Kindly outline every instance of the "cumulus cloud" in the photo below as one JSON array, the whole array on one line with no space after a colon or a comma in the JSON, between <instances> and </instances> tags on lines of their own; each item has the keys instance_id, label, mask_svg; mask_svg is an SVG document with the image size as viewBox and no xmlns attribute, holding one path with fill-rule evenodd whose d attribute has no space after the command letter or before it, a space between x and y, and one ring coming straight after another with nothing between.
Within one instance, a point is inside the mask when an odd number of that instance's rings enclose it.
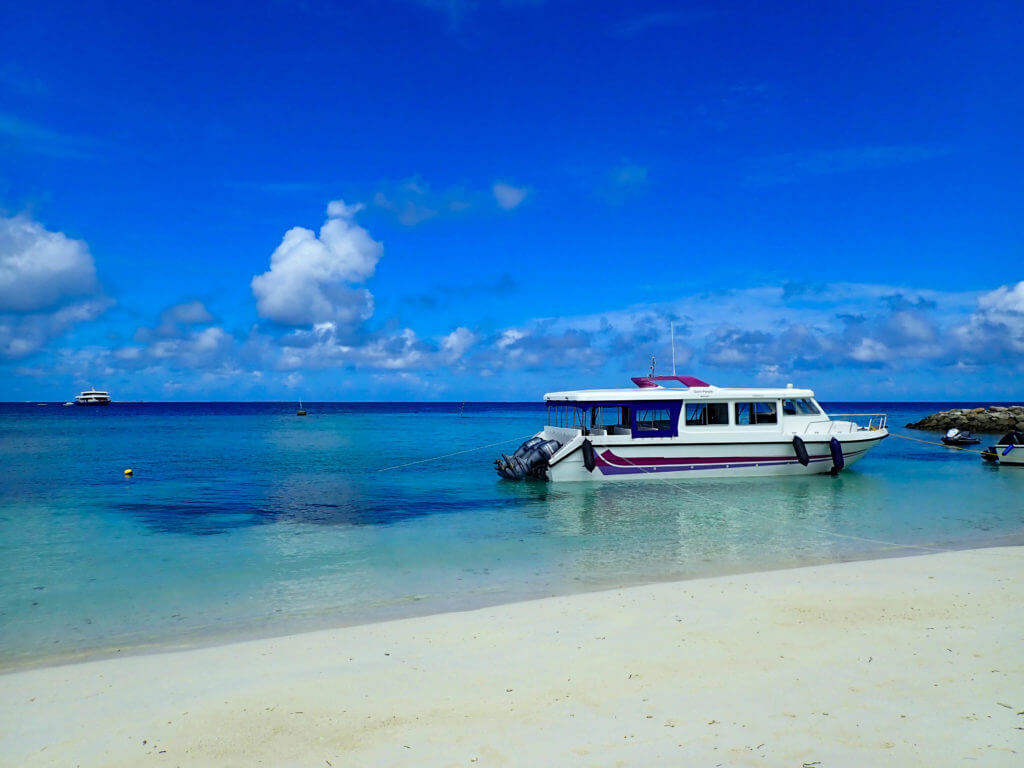
<instances>
[{"instance_id":1,"label":"cumulus cloud","mask_svg":"<svg viewBox=\"0 0 1024 768\"><path fill-rule=\"evenodd\" d=\"M109 364L131 369L140 369L156 367L171 369L201 370L224 369L241 370L239 362L243 355L243 342L220 326L213 325L203 328L193 328L176 333L173 337L152 337L145 339L143 344L126 346L113 349L110 354Z\"/></svg>"},{"instance_id":2,"label":"cumulus cloud","mask_svg":"<svg viewBox=\"0 0 1024 768\"><path fill-rule=\"evenodd\" d=\"M1001 313L1014 316L1024 316L1024 280L1012 286L1002 286L979 297L978 304L980 311L988 315L997 315Z\"/></svg>"},{"instance_id":3,"label":"cumulus cloud","mask_svg":"<svg viewBox=\"0 0 1024 768\"><path fill-rule=\"evenodd\" d=\"M212 322L214 318L204 304L204 303L198 300L192 300L171 307L163 313L164 319L172 322L189 325L194 324L202 324Z\"/></svg>"},{"instance_id":4,"label":"cumulus cloud","mask_svg":"<svg viewBox=\"0 0 1024 768\"><path fill-rule=\"evenodd\" d=\"M14 314L0 315L0 356L11 358L24 357L40 350L52 339L64 333L77 324L94 320L102 314L112 303L108 298L97 298L75 302L51 312L41 312L18 315Z\"/></svg>"},{"instance_id":5,"label":"cumulus cloud","mask_svg":"<svg viewBox=\"0 0 1024 768\"><path fill-rule=\"evenodd\" d=\"M976 309L966 321L953 329L952 338L961 351L963 359L971 363L984 362L991 359L1002 359L1007 362L1016 361L1019 368L1024 359L1024 280L1013 285L1003 286L979 296Z\"/></svg>"},{"instance_id":6,"label":"cumulus cloud","mask_svg":"<svg viewBox=\"0 0 1024 768\"><path fill-rule=\"evenodd\" d=\"M458 327L453 331L442 339L440 343L440 354L444 361L448 363L453 363L462 358L466 352L470 349L477 340L478 337L468 329L464 327Z\"/></svg>"},{"instance_id":7,"label":"cumulus cloud","mask_svg":"<svg viewBox=\"0 0 1024 768\"><path fill-rule=\"evenodd\" d=\"M492 189L494 197L499 207L505 210L510 210L515 208L522 203L528 193L528 189L524 187L516 187L502 182L498 182L493 185Z\"/></svg>"},{"instance_id":8,"label":"cumulus cloud","mask_svg":"<svg viewBox=\"0 0 1024 768\"><path fill-rule=\"evenodd\" d=\"M40 349L51 339L79 323L96 319L111 303L109 299L102 297L92 257L85 242L67 237L64 233L50 231L27 216L0 218L0 355L7 357L23 357Z\"/></svg>"},{"instance_id":9,"label":"cumulus cloud","mask_svg":"<svg viewBox=\"0 0 1024 768\"><path fill-rule=\"evenodd\" d=\"M24 215L0 219L0 312L32 312L51 308L71 297L95 294L99 289L93 261L85 242L66 237L63 233L47 231L43 226Z\"/></svg>"},{"instance_id":10,"label":"cumulus cloud","mask_svg":"<svg viewBox=\"0 0 1024 768\"><path fill-rule=\"evenodd\" d=\"M520 370L537 371L562 367L571 367L581 370L592 370L603 364L607 358L606 350L593 333L574 328L563 330L554 330L539 322L534 328L505 329L490 340L485 349L481 350L474 359L474 364L489 372L501 370Z\"/></svg>"},{"instance_id":11,"label":"cumulus cloud","mask_svg":"<svg viewBox=\"0 0 1024 768\"><path fill-rule=\"evenodd\" d=\"M422 370L434 369L442 365L456 363L477 341L477 336L467 329L460 327L436 341L420 338L410 327L394 331L382 331L354 336L333 323L320 323L309 329L298 329L280 340L281 352L274 365L281 370L318 369L348 366L383 371Z\"/></svg>"},{"instance_id":12,"label":"cumulus cloud","mask_svg":"<svg viewBox=\"0 0 1024 768\"><path fill-rule=\"evenodd\" d=\"M139 342L146 342L158 338L171 338L184 336L191 326L211 324L215 319L203 302L196 300L191 300L171 306L161 313L159 324L154 328L143 327L138 329L135 334L135 340Z\"/></svg>"},{"instance_id":13,"label":"cumulus cloud","mask_svg":"<svg viewBox=\"0 0 1024 768\"><path fill-rule=\"evenodd\" d=\"M849 370L859 368L907 372L926 366L948 370L984 364L1024 370L1024 282L984 293L917 290L884 285L843 283L812 286L768 286L686 295L675 302L622 309L592 315L539 319L532 325L500 330L469 352L466 363L484 370L547 370L574 368L610 374L644 370L652 354L657 355L660 372L668 369L671 353L669 323L675 321L677 362L696 373L735 372L745 380L779 378L801 371Z\"/></svg>"},{"instance_id":14,"label":"cumulus cloud","mask_svg":"<svg viewBox=\"0 0 1024 768\"><path fill-rule=\"evenodd\" d=\"M358 286L372 276L383 251L382 245L373 239L366 230L354 221L362 205L349 206L339 199L328 204L328 217L318 233L302 227L295 227L288 231L271 257L270 270L252 279L251 286L260 316L284 326L303 326L327 322L345 325L354 325L369 318L373 311L373 296L369 291Z\"/></svg>"}]
</instances>

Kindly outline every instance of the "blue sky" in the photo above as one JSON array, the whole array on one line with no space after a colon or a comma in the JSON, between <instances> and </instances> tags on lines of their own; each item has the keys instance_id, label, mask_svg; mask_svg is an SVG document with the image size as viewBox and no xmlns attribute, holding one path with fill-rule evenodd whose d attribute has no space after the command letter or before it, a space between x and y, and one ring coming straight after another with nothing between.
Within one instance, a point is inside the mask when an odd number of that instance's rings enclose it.
<instances>
[{"instance_id":1,"label":"blue sky","mask_svg":"<svg viewBox=\"0 0 1024 768\"><path fill-rule=\"evenodd\" d=\"M545 390L626 384L657 355L660 373L670 369L669 324L675 321L679 370L727 386L794 382L817 390L822 399L1024 398L1024 172L1020 3L716 3L484 2L394 0L370 3L7 3L0 41L0 399L65 399L91 384L121 399L537 399Z\"/></svg>"}]
</instances>

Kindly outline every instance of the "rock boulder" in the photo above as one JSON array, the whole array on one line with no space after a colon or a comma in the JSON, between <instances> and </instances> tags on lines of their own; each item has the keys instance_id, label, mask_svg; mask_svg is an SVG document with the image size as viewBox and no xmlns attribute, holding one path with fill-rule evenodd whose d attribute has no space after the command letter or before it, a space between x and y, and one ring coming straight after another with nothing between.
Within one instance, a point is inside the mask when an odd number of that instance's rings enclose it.
<instances>
[{"instance_id":1,"label":"rock boulder","mask_svg":"<svg viewBox=\"0 0 1024 768\"><path fill-rule=\"evenodd\" d=\"M1024 431L1024 405L996 406L968 409L956 408L930 415L918 421L907 424L908 428L927 430L944 431L953 428L975 432L1002 433L1015 429Z\"/></svg>"}]
</instances>

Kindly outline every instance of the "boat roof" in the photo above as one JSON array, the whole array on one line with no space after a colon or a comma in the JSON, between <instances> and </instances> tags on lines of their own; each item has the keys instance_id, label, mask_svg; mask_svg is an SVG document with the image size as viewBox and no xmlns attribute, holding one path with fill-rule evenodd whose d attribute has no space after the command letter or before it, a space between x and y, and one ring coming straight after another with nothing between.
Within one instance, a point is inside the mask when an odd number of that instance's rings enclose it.
<instances>
[{"instance_id":1,"label":"boat roof","mask_svg":"<svg viewBox=\"0 0 1024 768\"><path fill-rule=\"evenodd\" d=\"M766 400L796 398L814 398L814 392L809 389L799 389L788 386L784 388L724 388L714 386L694 377L686 376L647 376L632 378L638 389L621 388L609 389L575 390L546 393L543 398L547 401L595 402L623 401L676 401L718 399L741 401L748 399L755 400ZM682 387L667 387L660 385L660 381L673 381L683 385Z\"/></svg>"}]
</instances>

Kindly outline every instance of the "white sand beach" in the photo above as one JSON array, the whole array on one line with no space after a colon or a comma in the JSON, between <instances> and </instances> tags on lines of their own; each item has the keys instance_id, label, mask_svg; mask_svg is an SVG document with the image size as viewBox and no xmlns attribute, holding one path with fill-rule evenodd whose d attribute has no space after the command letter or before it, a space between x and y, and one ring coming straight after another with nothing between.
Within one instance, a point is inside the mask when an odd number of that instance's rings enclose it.
<instances>
[{"instance_id":1,"label":"white sand beach","mask_svg":"<svg viewBox=\"0 0 1024 768\"><path fill-rule=\"evenodd\" d=\"M5 766L522 766L561 765L815 766L1018 766L1024 757L1024 548L993 548L651 585L170 653L150 654L15 672L0 676L0 762Z\"/></svg>"}]
</instances>

